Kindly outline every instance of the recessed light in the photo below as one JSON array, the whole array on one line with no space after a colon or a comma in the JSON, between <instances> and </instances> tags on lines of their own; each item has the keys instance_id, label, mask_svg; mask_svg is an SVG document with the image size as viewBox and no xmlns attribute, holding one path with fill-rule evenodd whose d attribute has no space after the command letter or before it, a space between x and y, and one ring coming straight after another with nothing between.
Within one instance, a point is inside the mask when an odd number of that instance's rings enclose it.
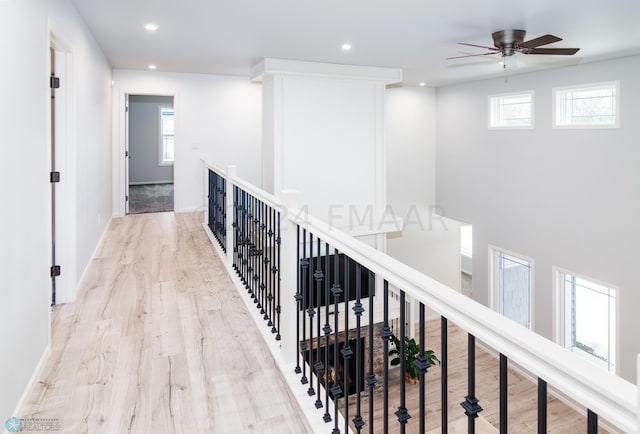
<instances>
[{"instance_id":1,"label":"recessed light","mask_svg":"<svg viewBox=\"0 0 640 434\"><path fill-rule=\"evenodd\" d=\"M159 26L153 23L147 23L149 24L145 24L145 26L144 26L146 30L152 32L158 30Z\"/></svg>"},{"instance_id":2,"label":"recessed light","mask_svg":"<svg viewBox=\"0 0 640 434\"><path fill-rule=\"evenodd\" d=\"M352 47L351 44L347 43L343 43L341 47L343 51L350 51Z\"/></svg>"},{"instance_id":3,"label":"recessed light","mask_svg":"<svg viewBox=\"0 0 640 434\"><path fill-rule=\"evenodd\" d=\"M152 70L156 70L157 68L157 66L153 64L149 64L151 65L148 65L148 69Z\"/></svg>"},{"instance_id":4,"label":"recessed light","mask_svg":"<svg viewBox=\"0 0 640 434\"><path fill-rule=\"evenodd\" d=\"M425 82L421 82L420 81L419 86L423 87L427 85L426 84Z\"/></svg>"}]
</instances>

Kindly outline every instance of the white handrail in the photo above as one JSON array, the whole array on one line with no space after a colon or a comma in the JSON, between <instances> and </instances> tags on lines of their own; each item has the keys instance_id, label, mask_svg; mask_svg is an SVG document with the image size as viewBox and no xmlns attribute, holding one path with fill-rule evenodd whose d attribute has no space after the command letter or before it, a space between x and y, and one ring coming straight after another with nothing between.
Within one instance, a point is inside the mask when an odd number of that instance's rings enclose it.
<instances>
[{"instance_id":1,"label":"white handrail","mask_svg":"<svg viewBox=\"0 0 640 434\"><path fill-rule=\"evenodd\" d=\"M290 209L287 217L316 235L390 283L458 325L536 376L541 378L576 402L590 409L617 428L629 433L638 432L638 388L633 384L609 373L576 356L567 350L452 289L335 228L315 218Z\"/></svg>"},{"instance_id":2,"label":"white handrail","mask_svg":"<svg viewBox=\"0 0 640 434\"><path fill-rule=\"evenodd\" d=\"M219 175L223 177L225 177L227 176L227 172L226 170L219 167L212 163L205 160L205 163L207 167L215 172Z\"/></svg>"}]
</instances>

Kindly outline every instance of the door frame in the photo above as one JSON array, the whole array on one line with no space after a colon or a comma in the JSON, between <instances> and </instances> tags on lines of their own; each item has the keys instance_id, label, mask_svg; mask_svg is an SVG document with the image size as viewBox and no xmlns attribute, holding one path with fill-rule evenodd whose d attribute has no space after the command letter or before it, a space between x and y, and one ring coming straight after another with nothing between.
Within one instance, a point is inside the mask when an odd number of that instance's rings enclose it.
<instances>
[{"instance_id":1,"label":"door frame","mask_svg":"<svg viewBox=\"0 0 640 434\"><path fill-rule=\"evenodd\" d=\"M61 173L60 182L55 184L55 223L56 243L55 247L56 265L61 265L61 275L56 278L56 304L67 303L75 301L77 290L77 260L76 231L77 224L76 165L76 102L74 49L57 26L49 20L48 25L48 45L55 50L56 64L56 76L60 78L60 85L55 94L55 155L56 165L55 170ZM52 144L51 140L52 120L50 97L50 92L48 88L47 101L47 151L48 171L51 170ZM48 50L47 76L51 75L51 64L50 51ZM49 232L49 245L53 244L52 234ZM49 204L53 199L49 185ZM50 207L48 222L51 222L52 212ZM50 262L54 261L51 251Z\"/></svg>"},{"instance_id":2,"label":"door frame","mask_svg":"<svg viewBox=\"0 0 640 434\"><path fill-rule=\"evenodd\" d=\"M179 94L173 90L167 89L156 89L114 88L113 94L114 120L113 173L113 217L124 217L128 211L126 200L128 193L128 181L129 177L128 168L128 157L126 153L128 149L128 115L127 108L129 95L162 96L173 97L173 105L175 113L175 133L174 137L175 149L173 166L174 170L173 180L174 186L174 210L178 209L176 205L178 198L176 186L178 182L176 166L179 166L179 153L180 133Z\"/></svg>"}]
</instances>

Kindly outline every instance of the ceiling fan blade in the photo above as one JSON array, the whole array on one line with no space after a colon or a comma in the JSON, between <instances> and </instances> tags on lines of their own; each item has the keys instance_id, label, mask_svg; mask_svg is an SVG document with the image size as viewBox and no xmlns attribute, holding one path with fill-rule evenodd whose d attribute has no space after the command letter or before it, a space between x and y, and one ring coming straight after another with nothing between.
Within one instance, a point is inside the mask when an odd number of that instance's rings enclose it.
<instances>
[{"instance_id":1,"label":"ceiling fan blade","mask_svg":"<svg viewBox=\"0 0 640 434\"><path fill-rule=\"evenodd\" d=\"M572 55L576 54L579 50L579 48L534 48L532 49L523 51L524 54L553 55Z\"/></svg>"},{"instance_id":2,"label":"ceiling fan blade","mask_svg":"<svg viewBox=\"0 0 640 434\"><path fill-rule=\"evenodd\" d=\"M498 51L494 52L486 53L467 55L451 57L446 58L446 60L459 59L461 58L476 57L491 55L499 54L499 52Z\"/></svg>"},{"instance_id":3,"label":"ceiling fan blade","mask_svg":"<svg viewBox=\"0 0 640 434\"><path fill-rule=\"evenodd\" d=\"M499 51L500 50L494 47L489 47L475 44L467 43L463 43L459 42L456 44L462 45L480 48L482 48L495 51Z\"/></svg>"},{"instance_id":4,"label":"ceiling fan blade","mask_svg":"<svg viewBox=\"0 0 640 434\"><path fill-rule=\"evenodd\" d=\"M552 43L561 41L563 39L553 35L547 34L518 44L519 47L528 48L534 48Z\"/></svg>"}]
</instances>

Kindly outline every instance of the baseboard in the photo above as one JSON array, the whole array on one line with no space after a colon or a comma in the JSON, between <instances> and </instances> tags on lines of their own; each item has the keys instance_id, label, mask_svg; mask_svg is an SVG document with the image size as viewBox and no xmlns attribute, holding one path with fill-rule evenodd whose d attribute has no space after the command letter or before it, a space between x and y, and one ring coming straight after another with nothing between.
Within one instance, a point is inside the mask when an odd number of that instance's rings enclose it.
<instances>
[{"instance_id":1,"label":"baseboard","mask_svg":"<svg viewBox=\"0 0 640 434\"><path fill-rule=\"evenodd\" d=\"M138 182L129 182L130 187L131 186L144 185L155 185L168 184L172 184L175 182L172 180L166 180L164 181L158 181Z\"/></svg>"},{"instance_id":2,"label":"baseboard","mask_svg":"<svg viewBox=\"0 0 640 434\"><path fill-rule=\"evenodd\" d=\"M11 417L15 417L22 418L21 410L24 405L36 382L42 372L45 365L48 360L51 353L51 343L49 342L42 355L24 390L22 395L19 400L15 408ZM9 434L6 429L2 432L5 434Z\"/></svg>"}]
</instances>

